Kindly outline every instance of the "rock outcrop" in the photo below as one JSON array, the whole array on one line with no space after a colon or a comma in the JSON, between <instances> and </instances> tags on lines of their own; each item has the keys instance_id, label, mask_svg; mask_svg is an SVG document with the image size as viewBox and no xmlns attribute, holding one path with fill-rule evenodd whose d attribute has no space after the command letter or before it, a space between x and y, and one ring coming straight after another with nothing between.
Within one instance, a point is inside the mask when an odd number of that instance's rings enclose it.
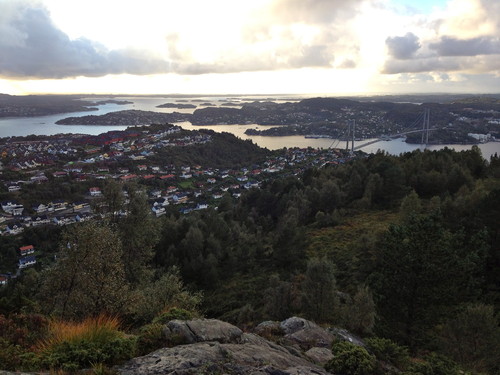
<instances>
[{"instance_id":1,"label":"rock outcrop","mask_svg":"<svg viewBox=\"0 0 500 375\"><path fill-rule=\"evenodd\" d=\"M133 359L116 369L120 375L142 374L146 375L165 374L187 375L192 374L212 374L257 375L261 374L274 375L304 375L308 374L327 375L327 371L322 367L332 356L329 346L334 336L326 330L309 321L299 318L292 318L280 323L269 322L256 328L256 332L265 332L270 329L274 333L282 336L275 336L277 343L253 333L245 333L231 324L211 319L199 319L187 321L173 320L165 326L163 331L168 341L179 345L160 349L147 355Z\"/></svg>"}]
</instances>

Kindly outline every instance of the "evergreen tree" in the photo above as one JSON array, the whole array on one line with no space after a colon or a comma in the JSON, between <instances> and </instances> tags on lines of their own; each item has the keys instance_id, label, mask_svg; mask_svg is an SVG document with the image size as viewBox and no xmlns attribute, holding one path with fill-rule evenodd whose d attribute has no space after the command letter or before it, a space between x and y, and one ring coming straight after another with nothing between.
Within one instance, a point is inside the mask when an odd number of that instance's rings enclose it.
<instances>
[{"instance_id":1,"label":"evergreen tree","mask_svg":"<svg viewBox=\"0 0 500 375\"><path fill-rule=\"evenodd\" d=\"M471 248L462 232L452 233L444 229L436 217L426 216L412 216L407 223L391 226L384 236L379 246L377 269L371 277L371 284L376 296L378 313L382 324L379 328L383 333L407 343L413 349L426 338L426 331L438 322L452 306L471 297L473 291L475 274L482 264L484 253L484 240L479 239Z\"/></svg>"},{"instance_id":2,"label":"evergreen tree","mask_svg":"<svg viewBox=\"0 0 500 375\"><path fill-rule=\"evenodd\" d=\"M123 250L123 260L125 268L126 277L129 282L136 285L142 282L147 282L151 279L153 271L151 265L154 254L153 249L159 241L159 221L154 218L151 213L148 205L145 192L141 191L135 184L128 187L129 200L126 217L120 220L118 224L122 241L124 245Z\"/></svg>"},{"instance_id":3,"label":"evergreen tree","mask_svg":"<svg viewBox=\"0 0 500 375\"><path fill-rule=\"evenodd\" d=\"M304 281L302 286L303 300L302 299L303 310L309 318L317 322L331 322L336 314L337 301L336 294L336 281L334 273L335 268L333 262L325 258L313 258L308 261Z\"/></svg>"}]
</instances>

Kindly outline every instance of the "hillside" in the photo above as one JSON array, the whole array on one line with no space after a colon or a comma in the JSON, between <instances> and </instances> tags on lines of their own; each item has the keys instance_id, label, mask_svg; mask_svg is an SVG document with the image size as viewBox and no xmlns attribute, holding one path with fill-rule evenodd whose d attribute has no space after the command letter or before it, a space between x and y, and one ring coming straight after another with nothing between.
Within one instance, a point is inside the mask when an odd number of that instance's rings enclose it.
<instances>
[{"instance_id":1,"label":"hillside","mask_svg":"<svg viewBox=\"0 0 500 375\"><path fill-rule=\"evenodd\" d=\"M299 316L326 327L343 327L365 340L376 339L371 351L380 359L406 371L423 372L407 363L446 367L445 375L468 371L474 374L495 374L498 370L499 327L497 318L500 304L499 275L500 162L497 157L484 161L477 146L461 153L450 150L410 152L397 157L381 153L348 157L340 152L293 149L270 153L230 135L207 132L185 133L173 126L155 126L147 134L136 130L129 133L130 143L120 140L123 155L139 155L141 146L149 155L137 161L137 176L155 176L148 168L171 168L170 163L179 163L179 180L121 179L132 171L118 172L126 166L109 164L109 170L98 172L92 164L74 180L66 175L64 190L76 192L82 185L81 175L88 173L87 187L101 187L101 196L91 199L92 220L65 225L28 226L22 233L0 236L3 259L18 259L17 253L30 244L35 245L39 262L5 278L9 282L0 289L1 362L7 370L81 369L93 362L111 366L165 346L165 324L173 320L221 319L235 326L230 332L251 331L263 321L284 321L291 316ZM152 372L182 366L181 355L207 354L213 370L240 373L242 366L250 366L254 371L300 373L283 366L308 367L304 353L276 347L286 335L273 323L267 323L268 331L263 334L273 344L253 336L235 335L254 350L247 353L233 341L218 344L196 339L193 347L175 347L190 329L175 328L170 337L172 347L126 364L123 370L129 373L148 363ZM106 341L95 344L86 340L64 345L55 340L55 329L70 333L76 323L89 330L107 326ZM174 199L172 189L191 189L209 203L201 209L184 210L183 195ZM163 202L171 197L162 216L151 215L152 191L159 191ZM265 157L261 165L215 171L213 166L234 163L259 163L258 158ZM46 181L25 190L6 193L24 197L41 193ZM283 362L265 357L261 347L268 347L287 357ZM107 354L82 356L96 348L117 348ZM243 188L245 177L261 179L253 187ZM358 353L358 349L333 346L335 350ZM98 152L110 154L105 143ZM479 334L482 340L475 346L471 344ZM367 352L368 363L378 366ZM220 186L208 181L219 177ZM214 199L215 188L224 192ZM237 195L231 186L239 183Z\"/></svg>"}]
</instances>

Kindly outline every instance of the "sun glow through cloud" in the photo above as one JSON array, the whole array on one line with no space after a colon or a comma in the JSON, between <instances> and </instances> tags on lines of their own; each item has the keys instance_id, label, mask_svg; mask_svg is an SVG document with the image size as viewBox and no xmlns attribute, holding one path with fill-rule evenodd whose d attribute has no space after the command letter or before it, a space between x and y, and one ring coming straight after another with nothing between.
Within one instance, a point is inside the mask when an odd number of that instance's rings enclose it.
<instances>
[{"instance_id":1,"label":"sun glow through cloud","mask_svg":"<svg viewBox=\"0 0 500 375\"><path fill-rule=\"evenodd\" d=\"M0 93L129 93L146 94L169 93L330 93L466 91L483 92L498 91L500 84L500 4L493 0L442 0L415 2L403 0L258 0L251 1L229 0L200 1L144 0L140 2L111 0L0 0Z\"/></svg>"}]
</instances>

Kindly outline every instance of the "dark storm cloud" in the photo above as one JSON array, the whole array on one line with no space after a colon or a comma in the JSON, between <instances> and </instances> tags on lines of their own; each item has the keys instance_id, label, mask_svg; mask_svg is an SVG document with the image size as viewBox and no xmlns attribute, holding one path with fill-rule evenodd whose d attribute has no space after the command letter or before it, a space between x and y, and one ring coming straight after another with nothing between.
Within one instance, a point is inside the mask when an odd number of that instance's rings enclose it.
<instances>
[{"instance_id":1,"label":"dark storm cloud","mask_svg":"<svg viewBox=\"0 0 500 375\"><path fill-rule=\"evenodd\" d=\"M109 51L104 46L84 38L72 40L54 25L46 8L37 2L18 1L0 3L0 13L3 13L0 33L4 35L0 39L0 76L16 79L33 78L62 78L80 76L102 76L108 74L128 73L133 74L148 74L165 71L167 67L165 62L155 59L149 59L138 51L120 50Z\"/></svg>"},{"instance_id":2,"label":"dark storm cloud","mask_svg":"<svg viewBox=\"0 0 500 375\"><path fill-rule=\"evenodd\" d=\"M397 59L408 59L412 58L420 47L419 38L415 35L410 32L404 36L388 37L386 40L386 45L391 56Z\"/></svg>"},{"instance_id":3,"label":"dark storm cloud","mask_svg":"<svg viewBox=\"0 0 500 375\"><path fill-rule=\"evenodd\" d=\"M430 50L435 50L439 56L474 56L481 55L500 54L500 39L492 37L480 37L468 39L460 39L452 37L444 36L438 42L429 44Z\"/></svg>"}]
</instances>

